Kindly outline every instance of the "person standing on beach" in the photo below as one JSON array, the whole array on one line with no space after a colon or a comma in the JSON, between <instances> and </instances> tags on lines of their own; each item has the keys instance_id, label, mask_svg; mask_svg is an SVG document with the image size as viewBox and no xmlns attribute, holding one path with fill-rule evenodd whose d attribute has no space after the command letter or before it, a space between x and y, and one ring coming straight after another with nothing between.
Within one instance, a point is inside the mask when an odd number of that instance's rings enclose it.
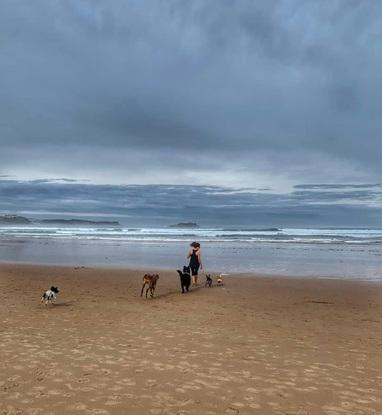
<instances>
[{"instance_id":1,"label":"person standing on beach","mask_svg":"<svg viewBox=\"0 0 382 415\"><path fill-rule=\"evenodd\" d=\"M196 242L192 242L190 245L190 249L188 254L188 258L190 258L189 267L191 268L192 282L193 285L197 285L198 281L198 272L199 268L203 269L201 258L201 254L200 243Z\"/></svg>"}]
</instances>

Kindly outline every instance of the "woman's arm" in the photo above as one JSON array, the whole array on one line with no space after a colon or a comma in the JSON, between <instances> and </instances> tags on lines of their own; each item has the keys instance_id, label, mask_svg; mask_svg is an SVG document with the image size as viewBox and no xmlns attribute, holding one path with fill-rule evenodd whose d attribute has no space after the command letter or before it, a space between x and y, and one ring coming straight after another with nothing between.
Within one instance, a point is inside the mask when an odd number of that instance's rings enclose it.
<instances>
[{"instance_id":1,"label":"woman's arm","mask_svg":"<svg viewBox=\"0 0 382 415\"><path fill-rule=\"evenodd\" d=\"M202 261L201 256L201 250L199 249L197 254L200 267L200 269L203 269Z\"/></svg>"},{"instance_id":2,"label":"woman's arm","mask_svg":"<svg viewBox=\"0 0 382 415\"><path fill-rule=\"evenodd\" d=\"M188 252L187 258L190 258L192 254L192 250L191 248Z\"/></svg>"}]
</instances>

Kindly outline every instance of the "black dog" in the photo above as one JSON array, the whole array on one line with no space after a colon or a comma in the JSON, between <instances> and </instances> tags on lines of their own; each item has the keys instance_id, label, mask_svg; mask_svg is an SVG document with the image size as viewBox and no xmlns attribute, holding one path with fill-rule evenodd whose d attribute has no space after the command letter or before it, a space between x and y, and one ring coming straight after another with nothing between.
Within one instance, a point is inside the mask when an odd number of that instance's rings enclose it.
<instances>
[{"instance_id":1,"label":"black dog","mask_svg":"<svg viewBox=\"0 0 382 415\"><path fill-rule=\"evenodd\" d=\"M189 287L191 283L190 267L186 266L183 267L183 273L181 270L177 270L178 273L180 277L182 293L188 292L189 291Z\"/></svg>"},{"instance_id":2,"label":"black dog","mask_svg":"<svg viewBox=\"0 0 382 415\"><path fill-rule=\"evenodd\" d=\"M205 287L207 287L211 288L212 286L212 279L210 275L211 274L207 274L206 276Z\"/></svg>"}]
</instances>

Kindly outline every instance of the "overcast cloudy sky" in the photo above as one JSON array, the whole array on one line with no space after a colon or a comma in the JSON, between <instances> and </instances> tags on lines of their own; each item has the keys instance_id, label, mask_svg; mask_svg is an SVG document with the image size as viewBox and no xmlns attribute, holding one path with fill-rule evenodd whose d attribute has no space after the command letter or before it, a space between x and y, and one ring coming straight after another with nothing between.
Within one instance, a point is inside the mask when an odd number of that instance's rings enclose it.
<instances>
[{"instance_id":1,"label":"overcast cloudy sky","mask_svg":"<svg viewBox=\"0 0 382 415\"><path fill-rule=\"evenodd\" d=\"M179 199L187 199L194 216L231 221L233 216L246 218L247 223L256 214L274 209L294 223L313 221L336 224L341 210L346 217L342 224L382 225L382 162L382 5L381 1L337 0L308 1L286 0L186 0L109 0L2 0L0 4L0 125L0 212L60 212L56 195L66 193L66 202L86 193L94 205L83 203L66 211L79 213L132 215L137 205L142 208L155 199L164 210ZM103 185L115 185L118 200L108 201ZM173 217L190 216L185 207ZM48 181L58 178L72 179L80 182ZM45 207L40 206L42 197L51 200ZM179 185L175 194L171 187L154 185ZM152 185L147 187L129 187L125 185ZM209 210L213 206L218 208L213 215Z\"/></svg>"}]
</instances>

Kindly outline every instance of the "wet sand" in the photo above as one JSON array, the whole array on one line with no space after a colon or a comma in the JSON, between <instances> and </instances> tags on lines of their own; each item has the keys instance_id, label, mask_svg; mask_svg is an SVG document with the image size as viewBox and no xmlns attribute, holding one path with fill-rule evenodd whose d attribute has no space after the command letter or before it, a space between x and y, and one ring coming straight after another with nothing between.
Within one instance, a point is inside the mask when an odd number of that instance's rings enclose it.
<instances>
[{"instance_id":1,"label":"wet sand","mask_svg":"<svg viewBox=\"0 0 382 415\"><path fill-rule=\"evenodd\" d=\"M382 284L351 281L266 277L258 276L251 278L232 276L226 277L224 287L198 288L185 295L180 295L179 278L175 272L161 272L155 299L139 298L143 271L45 266L4 265L0 266L0 414L272 414L293 415L382 414ZM41 293L54 283L62 290L55 305L46 307L39 302Z\"/></svg>"}]
</instances>

